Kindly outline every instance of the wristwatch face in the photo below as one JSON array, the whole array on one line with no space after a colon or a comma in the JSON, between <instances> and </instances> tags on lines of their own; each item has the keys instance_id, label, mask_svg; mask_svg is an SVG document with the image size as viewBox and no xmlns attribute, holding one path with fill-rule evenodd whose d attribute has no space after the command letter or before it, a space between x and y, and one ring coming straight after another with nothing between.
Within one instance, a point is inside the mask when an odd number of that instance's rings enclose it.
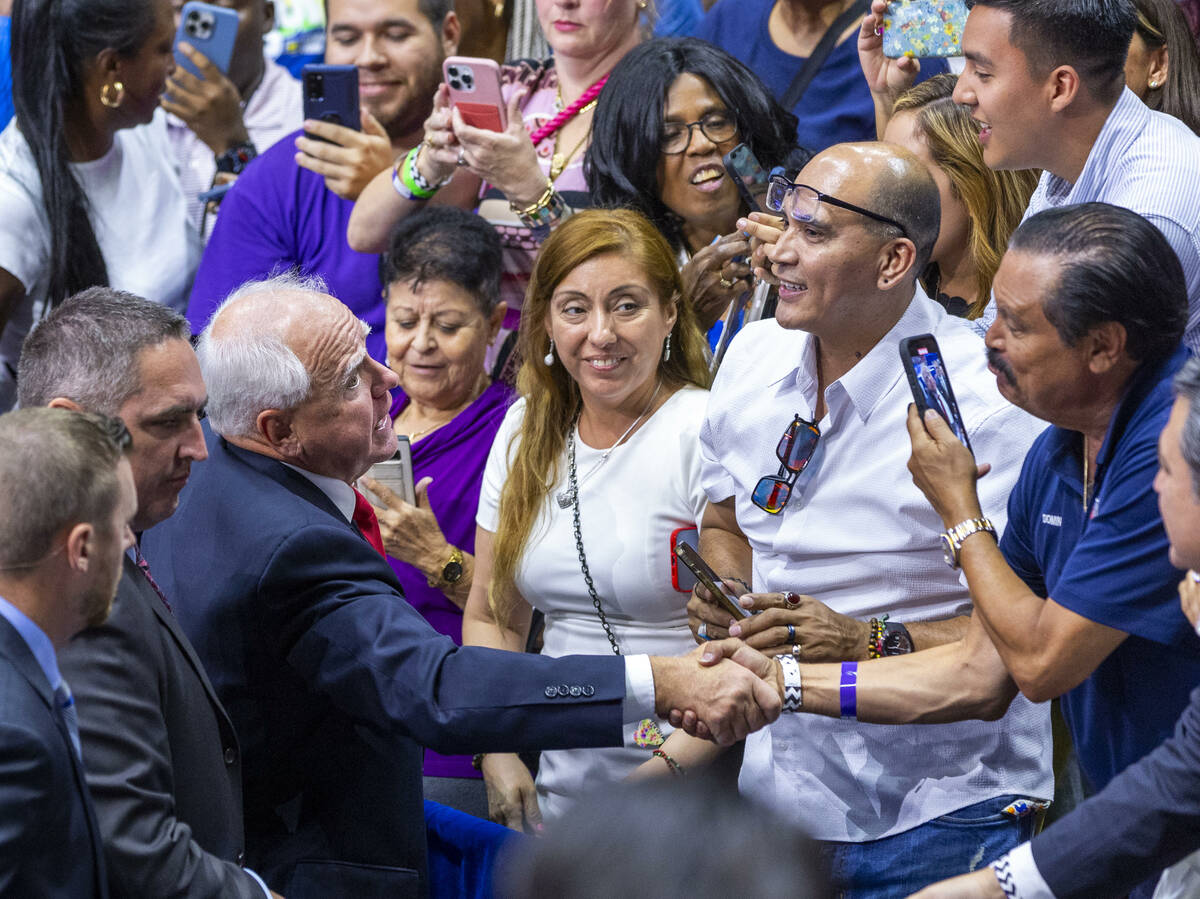
<instances>
[{"instance_id":1,"label":"wristwatch face","mask_svg":"<svg viewBox=\"0 0 1200 899\"><path fill-rule=\"evenodd\" d=\"M447 583L452 584L457 583L462 577L464 572L463 565L457 561L450 561L444 568L442 574L442 580Z\"/></svg>"},{"instance_id":2,"label":"wristwatch face","mask_svg":"<svg viewBox=\"0 0 1200 899\"><path fill-rule=\"evenodd\" d=\"M942 547L945 561L951 568L958 569L957 549L951 537L946 532L939 535L942 542Z\"/></svg>"},{"instance_id":3,"label":"wristwatch face","mask_svg":"<svg viewBox=\"0 0 1200 899\"><path fill-rule=\"evenodd\" d=\"M887 631L883 638L883 656L890 656L911 653L913 648L910 636L905 630Z\"/></svg>"}]
</instances>

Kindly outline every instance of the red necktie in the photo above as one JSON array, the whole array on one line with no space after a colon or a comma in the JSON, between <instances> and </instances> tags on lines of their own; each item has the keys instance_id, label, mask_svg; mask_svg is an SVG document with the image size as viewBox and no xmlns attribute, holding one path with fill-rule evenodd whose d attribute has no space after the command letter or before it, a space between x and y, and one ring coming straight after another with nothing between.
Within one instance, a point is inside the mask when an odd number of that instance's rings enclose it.
<instances>
[{"instance_id":1,"label":"red necktie","mask_svg":"<svg viewBox=\"0 0 1200 899\"><path fill-rule=\"evenodd\" d=\"M374 549L386 558L386 554L376 514L372 506L363 494L355 489L356 503L352 520L367 541Z\"/></svg>"},{"instance_id":2,"label":"red necktie","mask_svg":"<svg viewBox=\"0 0 1200 899\"><path fill-rule=\"evenodd\" d=\"M139 544L135 543L134 547L135 551L135 562L157 595L168 611L172 611L171 606L165 595L154 579L152 575L147 561L142 554Z\"/></svg>"}]
</instances>

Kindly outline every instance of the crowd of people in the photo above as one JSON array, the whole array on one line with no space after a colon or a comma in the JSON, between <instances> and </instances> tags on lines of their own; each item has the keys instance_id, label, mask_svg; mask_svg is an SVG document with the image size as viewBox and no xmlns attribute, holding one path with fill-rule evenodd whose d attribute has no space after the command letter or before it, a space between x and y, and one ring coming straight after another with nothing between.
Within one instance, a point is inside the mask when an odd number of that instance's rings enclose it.
<instances>
[{"instance_id":1,"label":"crowd of people","mask_svg":"<svg viewBox=\"0 0 1200 899\"><path fill-rule=\"evenodd\" d=\"M423 798L519 832L496 878L497 895L612 895L656 882L661 893L880 897L1186 897L1200 895L1200 360L1200 10L1188 0L973 0L956 60L885 56L886 0L719 0L701 17L647 0L533 0L547 56L500 64L501 130L468 123L442 75L461 43L504 45L499 26L447 0L326 0L326 62L358 70L360 122L304 121L301 82L263 53L275 6L268 0L222 0L239 22L227 70L176 38L183 3L169 0L12 0L12 120L0 134L0 896L450 896L431 875ZM953 384L904 370L912 337L931 345ZM412 469L408 495L371 467L396 458ZM679 559L686 543L713 569L708 586ZM691 35L653 37L660 12Z\"/></svg>"}]
</instances>

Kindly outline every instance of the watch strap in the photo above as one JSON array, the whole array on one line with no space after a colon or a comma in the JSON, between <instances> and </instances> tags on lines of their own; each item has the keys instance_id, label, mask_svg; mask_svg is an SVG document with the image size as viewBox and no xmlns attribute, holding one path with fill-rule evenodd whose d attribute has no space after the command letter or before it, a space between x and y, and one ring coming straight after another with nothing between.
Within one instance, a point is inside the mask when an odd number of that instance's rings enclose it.
<instances>
[{"instance_id":1,"label":"watch strap","mask_svg":"<svg viewBox=\"0 0 1200 899\"><path fill-rule=\"evenodd\" d=\"M943 533L952 548L953 554L952 566L958 568L962 544L965 539L973 534L985 531L989 533L998 541L996 529L988 517L981 517L963 520Z\"/></svg>"}]
</instances>

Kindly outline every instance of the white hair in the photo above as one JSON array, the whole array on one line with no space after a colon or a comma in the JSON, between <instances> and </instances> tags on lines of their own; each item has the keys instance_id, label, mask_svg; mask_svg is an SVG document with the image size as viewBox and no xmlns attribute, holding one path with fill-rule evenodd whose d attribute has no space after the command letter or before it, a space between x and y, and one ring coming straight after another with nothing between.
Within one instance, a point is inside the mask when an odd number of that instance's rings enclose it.
<instances>
[{"instance_id":1,"label":"white hair","mask_svg":"<svg viewBox=\"0 0 1200 899\"><path fill-rule=\"evenodd\" d=\"M273 296L282 293L303 293L326 296L327 288L322 278L289 272L265 279L247 282L232 292L218 308L199 338L197 353L208 393L207 412L213 430L221 436L253 436L257 431L257 416L265 409L291 410L308 398L311 388L311 378L305 366L283 339L284 321L266 316L255 318L252 325L234 336L212 338L213 325L226 307L247 297L259 295Z\"/></svg>"}]
</instances>

